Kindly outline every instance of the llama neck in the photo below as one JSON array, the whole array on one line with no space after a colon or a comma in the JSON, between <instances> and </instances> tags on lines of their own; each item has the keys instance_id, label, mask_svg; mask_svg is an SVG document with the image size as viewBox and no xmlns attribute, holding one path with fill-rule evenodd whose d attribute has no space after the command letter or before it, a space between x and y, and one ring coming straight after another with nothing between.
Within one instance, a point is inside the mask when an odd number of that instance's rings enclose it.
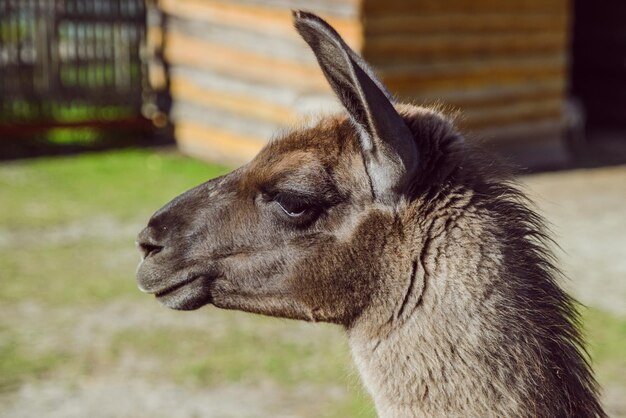
<instances>
[{"instance_id":1,"label":"llama neck","mask_svg":"<svg viewBox=\"0 0 626 418\"><path fill-rule=\"evenodd\" d=\"M492 334L494 328L487 317L490 313L492 301L484 301L493 298L492 294L481 295L483 284L478 281L490 282L490 277L499 271L499 253L487 254L467 243L460 244L458 237L453 241L445 231L438 238L425 244L416 255L410 257L413 261L411 270L405 267L402 280L386 279L382 282L404 282L398 294L386 288L388 299L402 302L387 304L382 299L349 329L349 338L353 356L365 384L374 399L380 418L438 416L489 416L484 403L476 405L476 396L494 398L480 400L493 407L496 398L506 396L501 384L488 375L483 357L494 354L483 348L491 344L498 344L498 336ZM463 251L462 256L452 258L444 255ZM516 400L508 399L507 403L513 408ZM454 260L463 260L462 264L456 264ZM378 318L391 318L383 322Z\"/></svg>"},{"instance_id":2,"label":"llama neck","mask_svg":"<svg viewBox=\"0 0 626 418\"><path fill-rule=\"evenodd\" d=\"M464 229L460 219L455 227L441 230L412 257L414 267L407 277L382 280L403 284L400 291L385 289L376 303L347 330L355 362L382 418L437 416L583 416L588 417L603 416L595 391L595 383L577 347L579 337L571 322L571 303L540 265L532 260L533 251L526 255L529 264L508 265L512 253L516 258L525 248L512 251L495 236L476 229Z\"/></svg>"},{"instance_id":3,"label":"llama neck","mask_svg":"<svg viewBox=\"0 0 626 418\"><path fill-rule=\"evenodd\" d=\"M455 337L446 338L432 326L416 321L380 339L365 338L353 329L350 333L350 344L355 362L365 385L373 398L380 418L488 416L521 416L517 396L509 396L505 405L500 405L509 390L505 382L492 380L491 371L483 368L480 350L463 351L454 341ZM513 369L504 372L512 374Z\"/></svg>"}]
</instances>

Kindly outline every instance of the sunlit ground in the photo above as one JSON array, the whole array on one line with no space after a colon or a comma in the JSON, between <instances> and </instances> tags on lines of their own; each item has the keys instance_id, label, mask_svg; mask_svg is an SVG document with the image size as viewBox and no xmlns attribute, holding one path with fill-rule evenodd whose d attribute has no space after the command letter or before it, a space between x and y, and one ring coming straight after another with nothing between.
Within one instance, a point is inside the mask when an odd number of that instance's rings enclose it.
<instances>
[{"instance_id":1,"label":"sunlit ground","mask_svg":"<svg viewBox=\"0 0 626 418\"><path fill-rule=\"evenodd\" d=\"M107 153L9 163L0 166L0 416L7 417L114 417L375 417L372 405L360 386L342 331L334 326L273 319L207 308L191 313L169 311L135 289L134 272L139 257L133 239L152 212L179 193L228 169L190 160L174 154L145 151L121 151ZM574 173L542 175L524 179L555 226L565 251L563 264L572 281L567 286L591 308L583 310L584 323L591 345L593 361L606 392L605 399L614 416L626 416L626 304L624 291L626 234L623 212L626 202L626 168L595 171L593 175Z\"/></svg>"}]
</instances>

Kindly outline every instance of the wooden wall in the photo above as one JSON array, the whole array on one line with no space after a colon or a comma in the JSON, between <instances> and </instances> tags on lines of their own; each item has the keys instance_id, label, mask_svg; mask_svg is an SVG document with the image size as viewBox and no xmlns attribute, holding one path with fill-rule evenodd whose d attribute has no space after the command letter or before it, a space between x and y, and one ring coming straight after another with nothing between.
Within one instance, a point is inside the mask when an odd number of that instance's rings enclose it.
<instances>
[{"instance_id":1,"label":"wooden wall","mask_svg":"<svg viewBox=\"0 0 626 418\"><path fill-rule=\"evenodd\" d=\"M420 104L443 103L452 111L462 111L460 122L464 129L493 141L554 141L562 137L562 110L566 85L568 0L416 0L412 1L398 0L160 0L160 7L167 17L165 27L152 27L151 39L163 40L164 57L169 66L170 89L173 100L171 116L179 146L184 152L210 159L235 162L247 161L277 131L313 114L339 109L313 56L293 28L290 9L301 8L318 13L330 22L354 49L360 52L375 68L391 90L402 99Z\"/></svg>"}]
</instances>

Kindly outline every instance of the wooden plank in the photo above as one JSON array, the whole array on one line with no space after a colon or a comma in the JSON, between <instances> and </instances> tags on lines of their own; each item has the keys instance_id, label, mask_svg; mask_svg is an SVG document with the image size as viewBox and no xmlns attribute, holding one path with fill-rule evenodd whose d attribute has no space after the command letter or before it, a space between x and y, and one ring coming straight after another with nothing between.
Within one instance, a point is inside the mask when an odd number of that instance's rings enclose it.
<instances>
[{"instance_id":1,"label":"wooden plank","mask_svg":"<svg viewBox=\"0 0 626 418\"><path fill-rule=\"evenodd\" d=\"M421 103L449 103L461 106L485 103L505 103L518 100L539 100L552 97L565 97L567 86L566 80L557 76L556 78L541 80L522 80L516 83L492 84L474 87L452 87L406 90L396 96L406 101Z\"/></svg>"},{"instance_id":2,"label":"wooden plank","mask_svg":"<svg viewBox=\"0 0 626 418\"><path fill-rule=\"evenodd\" d=\"M252 159L264 145L266 142L256 137L238 135L227 130L222 130L218 128L211 128L185 121L179 121L175 126L175 135L179 148L184 152L190 155L219 162L229 162L238 164Z\"/></svg>"},{"instance_id":3,"label":"wooden plank","mask_svg":"<svg viewBox=\"0 0 626 418\"><path fill-rule=\"evenodd\" d=\"M271 102L283 106L293 106L298 97L306 93L306 90L293 88L282 83L279 78L270 83L260 83L255 80L250 80L240 77L236 74L222 73L212 72L184 66L173 66L170 71L171 78L184 78L201 88L232 93L238 95L248 95L260 100Z\"/></svg>"},{"instance_id":4,"label":"wooden plank","mask_svg":"<svg viewBox=\"0 0 626 418\"><path fill-rule=\"evenodd\" d=\"M175 101L170 114L170 119L176 124L182 121L190 121L197 125L215 128L231 132L236 135L268 139L274 136L284 125L252 118L247 115L239 114L235 114L219 108L212 108L201 106L189 101L184 101L180 98Z\"/></svg>"},{"instance_id":5,"label":"wooden plank","mask_svg":"<svg viewBox=\"0 0 626 418\"><path fill-rule=\"evenodd\" d=\"M479 60L464 62L427 65L400 66L388 68L379 68L377 72L392 91L399 94L410 94L410 92L422 91L430 89L455 89L474 88L530 82L541 82L565 79L566 70L565 57L555 59L535 60L534 59L522 60L509 59L505 60Z\"/></svg>"},{"instance_id":6,"label":"wooden plank","mask_svg":"<svg viewBox=\"0 0 626 418\"><path fill-rule=\"evenodd\" d=\"M517 11L510 13L502 13L488 12L477 14L470 14L451 9L440 14L430 15L425 15L419 11L408 11L401 13L380 14L366 15L364 21L364 35L369 42L370 36L383 35L401 35L446 34L480 34L527 33L561 31L566 32L570 20L566 14L552 15L554 14L521 13Z\"/></svg>"},{"instance_id":7,"label":"wooden plank","mask_svg":"<svg viewBox=\"0 0 626 418\"><path fill-rule=\"evenodd\" d=\"M260 6L274 9L291 10L296 10L301 9L314 11L317 13L323 13L340 16L354 18L360 9L361 0L273 0L222 0L222 2L235 3L242 5Z\"/></svg>"},{"instance_id":8,"label":"wooden plank","mask_svg":"<svg viewBox=\"0 0 626 418\"><path fill-rule=\"evenodd\" d=\"M163 45L166 36L163 30L160 26L151 26L147 28L146 37L146 42L148 46L153 48L157 48Z\"/></svg>"},{"instance_id":9,"label":"wooden plank","mask_svg":"<svg viewBox=\"0 0 626 418\"><path fill-rule=\"evenodd\" d=\"M511 96L504 100L499 100L495 97L490 97L491 101L459 102L448 100L444 102L447 108L461 108L468 126L477 127L483 127L490 124L500 124L518 121L531 120L548 116L561 115L562 95L558 93L554 95L540 98L534 98L530 95ZM216 116L220 122L225 120L222 111L230 112L243 124L247 126L255 126L257 136L270 137L281 126L290 126L304 118L294 112L289 112L289 117L284 117L280 109L276 109L276 114L269 115L255 113L255 109L265 109L271 106L241 97L234 99L227 95L223 98L218 95L210 99L204 99L214 92L205 94L205 91L198 91L198 96L194 93L185 95L175 94L176 100L180 103L189 103L201 107L204 113L200 114L200 109L196 110L197 118L206 117L205 122L216 124L215 120ZM190 118L190 111L176 113L173 120L177 121L179 117ZM262 129L263 123L254 119L260 119L273 123ZM191 92L197 91L193 85L187 85ZM231 106L223 104L236 100ZM240 105L239 100L243 100L245 108ZM179 91L177 87L172 92Z\"/></svg>"},{"instance_id":10,"label":"wooden plank","mask_svg":"<svg viewBox=\"0 0 626 418\"><path fill-rule=\"evenodd\" d=\"M363 0L362 11L364 16L369 16L381 12L386 14L395 13L406 13L410 11L424 15L429 14L454 12L455 13L517 13L521 14L531 12L535 13L558 14L562 15L567 13L569 9L569 0L510 0L506 1L498 0L414 0L410 1L404 0Z\"/></svg>"},{"instance_id":11,"label":"wooden plank","mask_svg":"<svg viewBox=\"0 0 626 418\"><path fill-rule=\"evenodd\" d=\"M291 38L296 38L297 35L294 30L290 8L294 6L281 9L271 8L258 4L243 4L235 2L229 2L206 0L160 0L160 7L169 14L187 19L205 22L209 24L216 23ZM323 15L342 35L348 44L359 50L363 42L362 29L360 22L356 17L358 13L355 5L355 15L351 17L340 16L329 14ZM315 5L311 5L308 9L315 11Z\"/></svg>"},{"instance_id":12,"label":"wooden plank","mask_svg":"<svg viewBox=\"0 0 626 418\"><path fill-rule=\"evenodd\" d=\"M196 40L200 42L207 42L211 44L220 45L237 50L249 52L262 56L271 56L279 59L311 66L316 65L316 59L307 46L299 37L291 36L290 37L264 33L252 29L228 26L217 22L209 24L200 21L173 17L168 22L168 32L170 36L179 34Z\"/></svg>"},{"instance_id":13,"label":"wooden plank","mask_svg":"<svg viewBox=\"0 0 626 418\"><path fill-rule=\"evenodd\" d=\"M302 92L279 85L262 85L244 80L190 69L174 68L171 75L172 90L174 97L215 108L222 108L231 112L271 121L282 124L291 124L309 112L315 112L315 109L332 109L331 103L336 101L330 93L323 98L309 97L306 92ZM398 95L402 100L421 103L442 103L455 107L472 107L494 105L502 105L527 101L557 100L564 98L565 88L564 79L538 83L526 83L470 89L426 90L409 95L405 94ZM312 102L310 106L301 104L308 101Z\"/></svg>"},{"instance_id":14,"label":"wooden plank","mask_svg":"<svg viewBox=\"0 0 626 418\"><path fill-rule=\"evenodd\" d=\"M191 67L179 66L174 66L170 68L171 79L178 78L185 79L202 89L215 90L225 93L251 97L256 100L266 102L293 109L297 108L297 102L304 97L312 95L310 91L295 88L284 84L281 79L276 79L269 83L260 83L256 80L249 80L241 77L236 74L220 73L196 69Z\"/></svg>"},{"instance_id":15,"label":"wooden plank","mask_svg":"<svg viewBox=\"0 0 626 418\"><path fill-rule=\"evenodd\" d=\"M477 75L482 74L490 78L500 73L529 75L547 72L560 71L564 73L566 69L566 53L560 54L550 54L546 56L532 56L510 57L506 56L486 57L474 57L459 59L454 58L437 60L436 62L422 62L418 60L400 63L381 63L375 67L378 74L389 77L409 75L426 76L435 76L439 74L444 76L463 75Z\"/></svg>"},{"instance_id":16,"label":"wooden plank","mask_svg":"<svg viewBox=\"0 0 626 418\"><path fill-rule=\"evenodd\" d=\"M461 126L474 130L482 128L507 125L525 122L549 119L557 120L563 118L563 101L560 99L555 99L538 102L531 102L519 103L514 105L500 106L496 105L487 107L461 109L461 113L462 117L460 121Z\"/></svg>"},{"instance_id":17,"label":"wooden plank","mask_svg":"<svg viewBox=\"0 0 626 418\"><path fill-rule=\"evenodd\" d=\"M428 90L409 92L404 92L398 95L402 100L415 103L434 103L448 105L455 107L470 107L488 105L503 105L525 101L539 101L547 99L565 99L566 81L560 78L541 82L524 82L517 84L493 85L470 89L456 89Z\"/></svg>"},{"instance_id":18,"label":"wooden plank","mask_svg":"<svg viewBox=\"0 0 626 418\"><path fill-rule=\"evenodd\" d=\"M244 115L247 117L264 120L279 124L291 124L298 120L298 115L291 107L256 99L252 96L248 95L203 88L183 77L173 77L171 80L171 93L174 100L188 101L196 105L210 108L219 109L236 114Z\"/></svg>"},{"instance_id":19,"label":"wooden plank","mask_svg":"<svg viewBox=\"0 0 626 418\"><path fill-rule=\"evenodd\" d=\"M415 103L424 106L442 106L468 109L494 105L505 106L526 101L541 102L549 100L557 100L564 101L564 95L560 92L539 92L524 94L469 96L465 96L461 94L456 95L454 90L447 93L448 97L446 97L445 93L441 93L427 97L414 97L399 96L404 102Z\"/></svg>"},{"instance_id":20,"label":"wooden plank","mask_svg":"<svg viewBox=\"0 0 626 418\"><path fill-rule=\"evenodd\" d=\"M453 86L462 87L514 82L526 80L544 80L553 78L564 77L566 69L565 54L543 58L512 58L456 60L439 61L435 63L416 63L412 65L383 64L378 66L377 71L393 91L400 93L408 89L438 88L444 86ZM165 54L169 62L222 73L231 74L260 82L275 82L278 78L283 83L303 90L330 91L322 73L316 65L308 66L277 58L234 49L221 45L202 41L177 33L169 34Z\"/></svg>"},{"instance_id":21,"label":"wooden plank","mask_svg":"<svg viewBox=\"0 0 626 418\"><path fill-rule=\"evenodd\" d=\"M470 75L466 76L461 75L428 77L421 77L417 75L409 76L402 78L394 78L382 76L382 79L392 93L402 97L412 97L419 98L423 96L432 97L436 91L451 90L492 88L512 84L520 84L526 82L540 83L557 82L564 79L559 72L553 72L539 73L530 75L517 73L505 74L498 74L491 80L483 74L474 76Z\"/></svg>"},{"instance_id":22,"label":"wooden plank","mask_svg":"<svg viewBox=\"0 0 626 418\"><path fill-rule=\"evenodd\" d=\"M203 91L215 92L221 95L245 98L252 105L268 109L251 109L245 108L246 112L240 113L246 116L250 112L254 114L263 115L268 111L301 117L322 111L333 111L341 108L339 102L331 92L314 92L287 87L279 80L275 80L275 84L260 83L253 81L235 77L231 75L198 70L186 67L173 67L170 73L172 80L184 80L192 84L194 88ZM287 118L283 115L277 114L273 116L260 118L270 121L279 121L283 124L292 118Z\"/></svg>"},{"instance_id":23,"label":"wooden plank","mask_svg":"<svg viewBox=\"0 0 626 418\"><path fill-rule=\"evenodd\" d=\"M559 92L548 93L538 92L533 94L505 95L482 96L445 99L440 97L435 99L424 99L417 97L408 97L400 96L405 101L426 106L443 106L451 108L476 109L487 108L491 106L498 106L503 108L521 103L543 103L549 101L559 101L564 102L564 96Z\"/></svg>"},{"instance_id":24,"label":"wooden plank","mask_svg":"<svg viewBox=\"0 0 626 418\"><path fill-rule=\"evenodd\" d=\"M444 59L459 59L492 57L549 56L553 54L559 56L566 49L568 40L565 32L556 31L531 34L498 34L460 35L453 33L446 35L418 36L396 35L374 36L369 37L363 49L363 55L370 62L374 64L379 63L408 62L415 61L419 62Z\"/></svg>"},{"instance_id":25,"label":"wooden plank","mask_svg":"<svg viewBox=\"0 0 626 418\"><path fill-rule=\"evenodd\" d=\"M469 136L475 138L483 143L497 145L504 147L509 147L513 145L519 145L523 146L535 142L557 141L562 140L565 129L565 125L563 119L553 119L547 118L530 122L516 123L503 126L494 126L476 130Z\"/></svg>"},{"instance_id":26,"label":"wooden plank","mask_svg":"<svg viewBox=\"0 0 626 418\"><path fill-rule=\"evenodd\" d=\"M559 120L560 115L555 113L551 115L530 115L520 119L513 116L507 118L503 117L497 119L487 120L476 120L468 118L461 121L457 122L457 127L463 131L468 132L473 134L478 132L482 132L488 130L492 130L495 132L499 130L506 130L507 127L511 126L515 126L519 124L530 124L537 123L548 120L553 121Z\"/></svg>"},{"instance_id":27,"label":"wooden plank","mask_svg":"<svg viewBox=\"0 0 626 418\"><path fill-rule=\"evenodd\" d=\"M317 65L306 66L285 60L276 59L275 57L237 50L223 45L201 41L194 38L177 33L172 33L168 35L164 54L167 61L175 65L183 65L195 68L230 74L260 82L272 82L279 79L282 83L302 89L308 89L316 91L330 91L327 82Z\"/></svg>"}]
</instances>

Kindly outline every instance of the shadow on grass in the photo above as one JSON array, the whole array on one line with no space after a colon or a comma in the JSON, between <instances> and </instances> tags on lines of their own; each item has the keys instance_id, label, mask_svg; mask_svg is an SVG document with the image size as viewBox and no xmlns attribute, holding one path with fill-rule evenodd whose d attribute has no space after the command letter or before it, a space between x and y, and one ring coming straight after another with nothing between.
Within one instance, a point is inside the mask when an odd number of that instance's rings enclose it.
<instances>
[{"instance_id":1,"label":"shadow on grass","mask_svg":"<svg viewBox=\"0 0 626 418\"><path fill-rule=\"evenodd\" d=\"M173 134L171 128L166 128L155 131L147 120L136 126L127 127L122 124L113 124L109 129L101 130L90 127L72 128L57 128L42 132L25 135L17 135L3 134L4 138L0 142L0 160L11 160L47 156L71 155L81 153L133 147L153 147L174 145Z\"/></svg>"}]
</instances>

